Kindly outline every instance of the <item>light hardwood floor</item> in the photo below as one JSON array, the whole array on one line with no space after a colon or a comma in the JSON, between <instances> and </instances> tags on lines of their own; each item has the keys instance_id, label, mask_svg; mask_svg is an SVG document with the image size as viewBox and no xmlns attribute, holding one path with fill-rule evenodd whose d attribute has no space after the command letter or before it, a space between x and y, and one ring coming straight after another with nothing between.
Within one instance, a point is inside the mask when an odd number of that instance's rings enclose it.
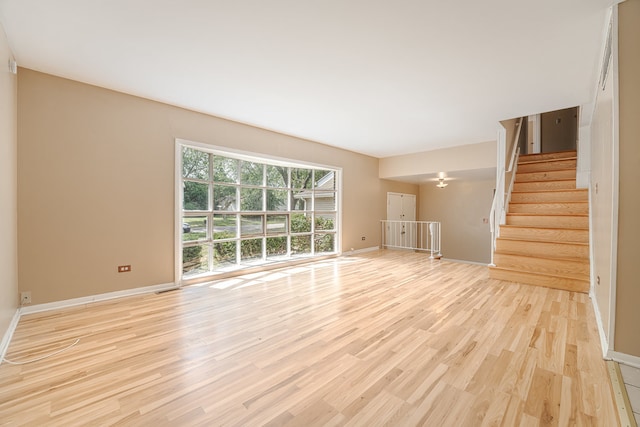
<instances>
[{"instance_id":1,"label":"light hardwood floor","mask_svg":"<svg viewBox=\"0 0 640 427\"><path fill-rule=\"evenodd\" d=\"M79 343L62 354L24 366L0 365L0 425L146 425L161 426L358 425L362 426L587 425L614 426L618 424L589 295L488 279L488 269L482 266L429 260L426 255L399 251L379 251L230 279L162 294L139 296L22 317L6 357L11 360L24 360L57 350L80 338Z\"/></svg>"}]
</instances>

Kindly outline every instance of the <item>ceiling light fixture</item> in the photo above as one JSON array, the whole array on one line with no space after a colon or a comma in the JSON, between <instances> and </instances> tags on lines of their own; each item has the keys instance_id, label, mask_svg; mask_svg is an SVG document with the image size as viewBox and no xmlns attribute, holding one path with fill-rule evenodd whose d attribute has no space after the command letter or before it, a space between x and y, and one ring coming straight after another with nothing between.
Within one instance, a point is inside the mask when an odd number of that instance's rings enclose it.
<instances>
[{"instance_id":1,"label":"ceiling light fixture","mask_svg":"<svg viewBox=\"0 0 640 427\"><path fill-rule=\"evenodd\" d=\"M448 184L444 182L444 178L439 178L439 183L437 185L438 188L443 188L447 186Z\"/></svg>"}]
</instances>

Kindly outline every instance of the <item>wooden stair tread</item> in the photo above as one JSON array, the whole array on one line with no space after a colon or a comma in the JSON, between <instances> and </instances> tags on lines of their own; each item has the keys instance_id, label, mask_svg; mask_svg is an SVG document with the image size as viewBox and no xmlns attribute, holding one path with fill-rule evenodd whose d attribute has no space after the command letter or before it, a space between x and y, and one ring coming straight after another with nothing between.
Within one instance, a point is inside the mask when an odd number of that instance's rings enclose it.
<instances>
[{"instance_id":1,"label":"wooden stair tread","mask_svg":"<svg viewBox=\"0 0 640 427\"><path fill-rule=\"evenodd\" d=\"M504 237L499 237L496 239L500 240L519 241L525 243L547 243L563 245L572 245L589 246L589 243L581 242L556 241L554 240L546 240L542 241L538 240L531 240L518 238Z\"/></svg>"},{"instance_id":2,"label":"wooden stair tread","mask_svg":"<svg viewBox=\"0 0 640 427\"><path fill-rule=\"evenodd\" d=\"M530 160L520 160L518 161L518 165L539 164L556 162L570 160L577 160L577 156L573 156L569 157L563 157L550 159Z\"/></svg>"},{"instance_id":3,"label":"wooden stair tread","mask_svg":"<svg viewBox=\"0 0 640 427\"><path fill-rule=\"evenodd\" d=\"M547 172L545 173L554 172L575 172L575 168L568 167L570 168L561 169L557 169L546 171L540 171L526 172L522 172L522 174L533 174ZM516 176L521 172L517 171L516 171ZM567 179L569 178L564 178Z\"/></svg>"},{"instance_id":4,"label":"wooden stair tread","mask_svg":"<svg viewBox=\"0 0 640 427\"><path fill-rule=\"evenodd\" d=\"M550 153L541 153L527 154L523 154L519 156L519 160L526 162L528 161L537 160L554 159L558 159L570 157L577 157L577 150L567 150L565 151L556 152Z\"/></svg>"},{"instance_id":5,"label":"wooden stair tread","mask_svg":"<svg viewBox=\"0 0 640 427\"><path fill-rule=\"evenodd\" d=\"M552 217L588 217L589 215L590 214L580 213L574 213L566 214L560 213L548 214L534 213L536 212L530 213L516 213L508 212L507 215L520 216L529 216ZM504 226L503 224L501 227Z\"/></svg>"},{"instance_id":6,"label":"wooden stair tread","mask_svg":"<svg viewBox=\"0 0 640 427\"><path fill-rule=\"evenodd\" d=\"M590 278L589 275L586 275L578 273L570 273L566 272L562 273L553 273L553 274L545 272L532 270L514 270L507 267L503 267L497 266L492 268L498 268L504 270L518 272L528 273L546 276L564 278L568 279L589 281Z\"/></svg>"},{"instance_id":7,"label":"wooden stair tread","mask_svg":"<svg viewBox=\"0 0 640 427\"><path fill-rule=\"evenodd\" d=\"M518 191L514 190L513 189L512 194L519 193L553 193L574 192L579 192L583 193L589 191L586 189L543 189L541 190L534 190Z\"/></svg>"},{"instance_id":8,"label":"wooden stair tread","mask_svg":"<svg viewBox=\"0 0 640 427\"><path fill-rule=\"evenodd\" d=\"M494 279L518 283L527 285L540 286L570 291L588 293L590 284L588 279L584 279L530 272L525 272L502 268L497 266L490 266L490 277Z\"/></svg>"},{"instance_id":9,"label":"wooden stair tread","mask_svg":"<svg viewBox=\"0 0 640 427\"><path fill-rule=\"evenodd\" d=\"M561 182L576 181L576 179L574 178L557 178L559 179L550 180L530 181L525 181L528 183L544 183L557 182ZM533 173L531 172L523 172L527 174Z\"/></svg>"},{"instance_id":10,"label":"wooden stair tread","mask_svg":"<svg viewBox=\"0 0 640 427\"><path fill-rule=\"evenodd\" d=\"M560 169L548 171L523 171L519 170L516 172L515 183L554 181L565 179L576 179L576 169L575 167L567 169Z\"/></svg>"},{"instance_id":11,"label":"wooden stair tread","mask_svg":"<svg viewBox=\"0 0 640 427\"><path fill-rule=\"evenodd\" d=\"M528 255L524 255L520 253L515 253L508 251L498 251L498 250L493 253L496 255L506 255L511 256L524 257L528 259L545 260L552 261L574 263L583 264L589 265L589 259L587 258L574 257L560 256L554 256ZM583 273L575 273L580 277L584 277ZM529 270L525 269L524 271L530 271L539 272L536 270ZM571 273L559 273L562 275Z\"/></svg>"},{"instance_id":12,"label":"wooden stair tread","mask_svg":"<svg viewBox=\"0 0 640 427\"><path fill-rule=\"evenodd\" d=\"M551 232L551 231L555 232L564 230L573 231L589 231L588 227L574 227L576 228L560 227L555 228L553 227L529 226L525 225L513 225L505 224L500 226L501 228L508 229L524 229L533 231L534 230L547 231Z\"/></svg>"}]
</instances>

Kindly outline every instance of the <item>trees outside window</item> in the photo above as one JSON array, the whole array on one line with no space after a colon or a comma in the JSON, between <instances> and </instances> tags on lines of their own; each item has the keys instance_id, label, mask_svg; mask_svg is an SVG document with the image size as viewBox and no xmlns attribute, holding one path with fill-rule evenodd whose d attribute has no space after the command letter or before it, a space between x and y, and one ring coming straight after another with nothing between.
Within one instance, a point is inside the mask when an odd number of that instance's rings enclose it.
<instances>
[{"instance_id":1,"label":"trees outside window","mask_svg":"<svg viewBox=\"0 0 640 427\"><path fill-rule=\"evenodd\" d=\"M338 182L338 170L303 166L282 162L272 163L267 160L207 150L199 147L181 145L181 220L182 271L183 279L264 263L302 257L337 253Z\"/></svg>"}]
</instances>

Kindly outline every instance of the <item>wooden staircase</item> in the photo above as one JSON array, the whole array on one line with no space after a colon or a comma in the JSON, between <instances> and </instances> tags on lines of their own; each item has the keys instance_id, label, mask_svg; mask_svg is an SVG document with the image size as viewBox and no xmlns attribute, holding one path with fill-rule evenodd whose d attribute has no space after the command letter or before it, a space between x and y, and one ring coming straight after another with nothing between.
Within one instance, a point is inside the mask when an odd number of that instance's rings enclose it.
<instances>
[{"instance_id":1,"label":"wooden staircase","mask_svg":"<svg viewBox=\"0 0 640 427\"><path fill-rule=\"evenodd\" d=\"M500 226L500 236L497 240L494 255L494 267L490 267L490 278L580 292L588 292L590 284L588 210L588 189L576 189L576 151L526 155L519 157L517 172L505 225Z\"/></svg>"}]
</instances>

